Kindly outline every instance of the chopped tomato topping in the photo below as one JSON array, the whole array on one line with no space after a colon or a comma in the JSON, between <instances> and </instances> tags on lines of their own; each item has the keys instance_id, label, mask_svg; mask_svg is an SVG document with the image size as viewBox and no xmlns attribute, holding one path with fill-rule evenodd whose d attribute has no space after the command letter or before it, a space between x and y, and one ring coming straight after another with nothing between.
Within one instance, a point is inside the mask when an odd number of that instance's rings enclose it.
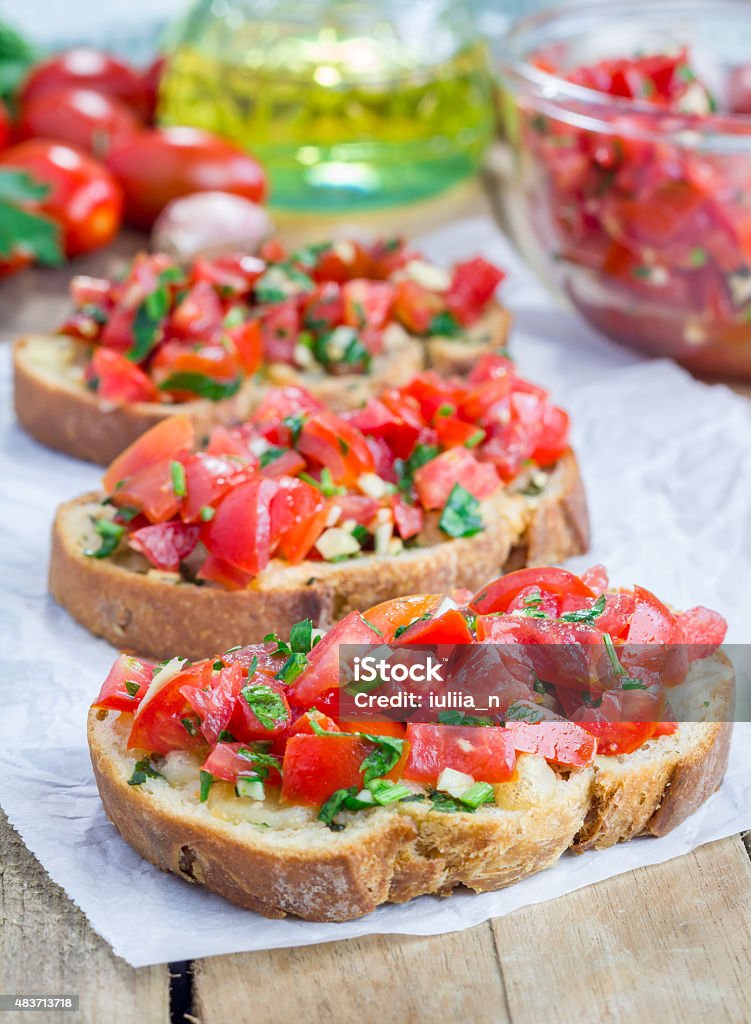
<instances>
[{"instance_id":1,"label":"chopped tomato topping","mask_svg":"<svg viewBox=\"0 0 751 1024\"><path fill-rule=\"evenodd\" d=\"M516 759L512 737L504 728L492 726L485 727L457 726L409 723L407 727L407 739L409 746L408 760L403 774L405 778L434 785L444 769L449 768L471 775L474 779L492 783L507 782L514 774Z\"/></svg>"}]
</instances>

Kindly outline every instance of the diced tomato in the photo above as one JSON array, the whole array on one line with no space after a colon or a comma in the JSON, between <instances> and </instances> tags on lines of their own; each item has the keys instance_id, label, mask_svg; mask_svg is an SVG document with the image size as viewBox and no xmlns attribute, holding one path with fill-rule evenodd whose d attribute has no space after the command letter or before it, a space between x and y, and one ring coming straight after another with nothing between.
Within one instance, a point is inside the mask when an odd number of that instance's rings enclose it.
<instances>
[{"instance_id":1,"label":"diced tomato","mask_svg":"<svg viewBox=\"0 0 751 1024\"><path fill-rule=\"evenodd\" d=\"M199 452L188 457L184 463L186 490L181 509L181 515L185 522L197 522L201 520L202 511L215 505L219 500L231 487L247 480L254 474L253 465L245 466L235 460L204 452Z\"/></svg>"},{"instance_id":2,"label":"diced tomato","mask_svg":"<svg viewBox=\"0 0 751 1024\"><path fill-rule=\"evenodd\" d=\"M325 281L317 286L305 298L303 305L303 322L304 326L314 331L321 332L332 331L344 321L344 300L341 289L335 281Z\"/></svg>"},{"instance_id":3,"label":"diced tomato","mask_svg":"<svg viewBox=\"0 0 751 1024\"><path fill-rule=\"evenodd\" d=\"M334 720L316 709L311 710L300 715L289 729L289 735L308 734L315 734L315 730L310 722L314 720L319 729L322 729L327 732L350 731L356 731L341 728Z\"/></svg>"},{"instance_id":4,"label":"diced tomato","mask_svg":"<svg viewBox=\"0 0 751 1024\"><path fill-rule=\"evenodd\" d=\"M107 279L93 277L86 275L75 275L70 282L70 292L73 303L78 308L87 305L94 305L101 309L108 308L111 301L113 287L112 282Z\"/></svg>"},{"instance_id":5,"label":"diced tomato","mask_svg":"<svg viewBox=\"0 0 751 1024\"><path fill-rule=\"evenodd\" d=\"M463 326L470 324L479 317L493 296L498 286L505 278L505 273L480 256L457 264L454 268L451 285L446 297L446 305Z\"/></svg>"},{"instance_id":6,"label":"diced tomato","mask_svg":"<svg viewBox=\"0 0 751 1024\"><path fill-rule=\"evenodd\" d=\"M227 729L240 691L247 680L245 668L238 663L234 663L214 674L209 687L205 689L200 686L183 686L181 692L200 720L200 731L208 743L213 744L217 742L222 732Z\"/></svg>"},{"instance_id":7,"label":"diced tomato","mask_svg":"<svg viewBox=\"0 0 751 1024\"><path fill-rule=\"evenodd\" d=\"M295 386L268 389L260 403L251 416L250 422L259 428L274 444L290 446L293 440L290 429L282 424L285 419L308 416L325 411L325 406L302 387Z\"/></svg>"},{"instance_id":8,"label":"diced tomato","mask_svg":"<svg viewBox=\"0 0 751 1024\"><path fill-rule=\"evenodd\" d=\"M468 379L471 384L482 383L495 378L506 378L515 376L515 366L511 359L496 352L485 352L479 358L470 372Z\"/></svg>"},{"instance_id":9,"label":"diced tomato","mask_svg":"<svg viewBox=\"0 0 751 1024\"><path fill-rule=\"evenodd\" d=\"M593 598L595 593L579 577L565 569L551 568L527 568L510 573L489 584L476 594L470 603L471 609L477 613L482 614L505 612L513 599L523 588L531 586L538 588L542 591L562 597L569 595Z\"/></svg>"},{"instance_id":10,"label":"diced tomato","mask_svg":"<svg viewBox=\"0 0 751 1024\"><path fill-rule=\"evenodd\" d=\"M197 574L197 578L209 582L214 582L226 589L231 590L245 589L254 575L242 571L230 563L213 555L209 554L202 564Z\"/></svg>"},{"instance_id":11,"label":"diced tomato","mask_svg":"<svg viewBox=\"0 0 751 1024\"><path fill-rule=\"evenodd\" d=\"M221 661L226 665L238 663L247 671L251 664L255 664L256 672L274 676L282 666L285 660L285 655L272 653L278 648L274 641L265 643L257 643L234 648L221 655Z\"/></svg>"},{"instance_id":12,"label":"diced tomato","mask_svg":"<svg viewBox=\"0 0 751 1024\"><path fill-rule=\"evenodd\" d=\"M486 432L475 424L465 422L454 416L443 416L437 415L434 420L434 427L437 431L439 442L443 448L449 448L461 446L476 447L483 439Z\"/></svg>"},{"instance_id":13,"label":"diced tomato","mask_svg":"<svg viewBox=\"0 0 751 1024\"><path fill-rule=\"evenodd\" d=\"M710 656L724 641L727 631L727 622L720 614L704 607L699 606L678 614L677 619L677 628L682 643L690 645L688 653L691 661Z\"/></svg>"},{"instance_id":14,"label":"diced tomato","mask_svg":"<svg viewBox=\"0 0 751 1024\"><path fill-rule=\"evenodd\" d=\"M341 289L344 303L344 324L360 329L367 327L382 328L388 322L394 300L395 288L391 283L361 279L354 279L345 283Z\"/></svg>"},{"instance_id":15,"label":"diced tomato","mask_svg":"<svg viewBox=\"0 0 751 1024\"><path fill-rule=\"evenodd\" d=\"M385 440L396 458L408 458L426 426L416 402L401 391L391 389L381 392L378 399L371 399L364 408L349 416L347 421L365 435Z\"/></svg>"},{"instance_id":16,"label":"diced tomato","mask_svg":"<svg viewBox=\"0 0 751 1024\"><path fill-rule=\"evenodd\" d=\"M260 469L261 475L268 478L295 477L299 473L305 469L306 465L305 459L297 452L291 449L287 449Z\"/></svg>"},{"instance_id":17,"label":"diced tomato","mask_svg":"<svg viewBox=\"0 0 751 1024\"><path fill-rule=\"evenodd\" d=\"M607 570L602 564L596 564L581 574L582 581L590 587L594 594L598 596L609 588L609 578Z\"/></svg>"},{"instance_id":18,"label":"diced tomato","mask_svg":"<svg viewBox=\"0 0 751 1024\"><path fill-rule=\"evenodd\" d=\"M450 768L471 775L478 781L497 783L508 781L514 774L516 757L511 734L501 727L475 727L409 723L407 727L407 740L409 744L409 754L407 764L403 773L405 778L429 784L435 784L444 768Z\"/></svg>"},{"instance_id":19,"label":"diced tomato","mask_svg":"<svg viewBox=\"0 0 751 1024\"><path fill-rule=\"evenodd\" d=\"M264 309L261 319L262 345L265 359L269 362L293 363L294 351L301 328L301 319L298 304L294 298Z\"/></svg>"},{"instance_id":20,"label":"diced tomato","mask_svg":"<svg viewBox=\"0 0 751 1024\"><path fill-rule=\"evenodd\" d=\"M204 741L200 734L192 737L183 724L183 719L192 715L192 709L181 692L184 686L202 687L211 683L211 662L198 662L169 679L165 684L152 683L151 687L140 703L134 718L127 745L128 749L140 749L153 753L166 754L173 750L188 750L198 748Z\"/></svg>"},{"instance_id":21,"label":"diced tomato","mask_svg":"<svg viewBox=\"0 0 751 1024\"><path fill-rule=\"evenodd\" d=\"M187 340L204 342L219 339L221 332L224 312L220 300L213 286L205 281L199 281L191 287L175 308L170 317L168 329L171 335Z\"/></svg>"},{"instance_id":22,"label":"diced tomato","mask_svg":"<svg viewBox=\"0 0 751 1024\"><path fill-rule=\"evenodd\" d=\"M289 527L279 540L278 553L292 564L298 564L306 558L325 528L329 512L329 503L325 502L308 516L302 517L296 524Z\"/></svg>"},{"instance_id":23,"label":"diced tomato","mask_svg":"<svg viewBox=\"0 0 751 1024\"><path fill-rule=\"evenodd\" d=\"M542 756L548 761L564 767L582 767L590 764L594 756L596 746L593 735L586 731L584 727L568 721L562 720L532 724L519 721L507 721L506 728L511 736L514 748L518 752L522 752Z\"/></svg>"},{"instance_id":24,"label":"diced tomato","mask_svg":"<svg viewBox=\"0 0 751 1024\"><path fill-rule=\"evenodd\" d=\"M172 376L190 374L213 381L229 384L238 377L239 367L234 355L220 344L209 344L197 346L187 346L181 341L168 341L161 346L153 359L152 370L154 380L161 390L170 394L179 400L190 400L196 398L197 392L186 383L179 386L165 387Z\"/></svg>"},{"instance_id":25,"label":"diced tomato","mask_svg":"<svg viewBox=\"0 0 751 1024\"><path fill-rule=\"evenodd\" d=\"M649 591L636 585L634 592L636 604L626 639L629 644L646 644L669 643L677 638L676 619L672 612Z\"/></svg>"},{"instance_id":26,"label":"diced tomato","mask_svg":"<svg viewBox=\"0 0 751 1024\"><path fill-rule=\"evenodd\" d=\"M456 408L461 397L467 389L456 380L449 380L433 371L429 370L416 375L396 394L401 396L401 405L397 405L397 409L403 407L405 396L417 403L424 422L432 422L439 408L448 404Z\"/></svg>"},{"instance_id":27,"label":"diced tomato","mask_svg":"<svg viewBox=\"0 0 751 1024\"><path fill-rule=\"evenodd\" d=\"M97 699L93 702L92 707L127 712L133 712L144 697L153 676L155 663L122 654L116 660L103 684Z\"/></svg>"},{"instance_id":28,"label":"diced tomato","mask_svg":"<svg viewBox=\"0 0 751 1024\"><path fill-rule=\"evenodd\" d=\"M335 503L340 509L340 523L349 520L353 520L357 523L366 527L371 525L380 507L378 501L365 495L355 494L356 495L345 494L336 497Z\"/></svg>"},{"instance_id":29,"label":"diced tomato","mask_svg":"<svg viewBox=\"0 0 751 1024\"><path fill-rule=\"evenodd\" d=\"M252 777L257 776L251 758L242 755L241 751L253 751L245 742L221 742L216 745L202 766L202 770L209 772L214 778L231 783L235 783L239 777ZM280 781L280 772L272 767L266 781L273 785L278 785Z\"/></svg>"},{"instance_id":30,"label":"diced tomato","mask_svg":"<svg viewBox=\"0 0 751 1024\"><path fill-rule=\"evenodd\" d=\"M270 504L278 488L276 481L256 478L233 489L220 500L214 517L202 527L202 539L211 554L231 564L242 571L256 575L267 566L270 556Z\"/></svg>"},{"instance_id":31,"label":"diced tomato","mask_svg":"<svg viewBox=\"0 0 751 1024\"><path fill-rule=\"evenodd\" d=\"M117 403L154 402L159 400L158 390L147 374L118 351L100 346L95 349L85 375L87 385L103 399Z\"/></svg>"},{"instance_id":32,"label":"diced tomato","mask_svg":"<svg viewBox=\"0 0 751 1024\"><path fill-rule=\"evenodd\" d=\"M219 425L212 429L206 450L206 454L214 456L237 456L245 462L250 462L254 466L258 460L251 456L247 441L239 429L232 429Z\"/></svg>"},{"instance_id":33,"label":"diced tomato","mask_svg":"<svg viewBox=\"0 0 751 1024\"><path fill-rule=\"evenodd\" d=\"M180 506L181 498L175 494L172 473L173 460L167 460L150 466L126 478L122 485L118 487L111 497L118 507L129 505L137 507L151 523L164 523L176 514Z\"/></svg>"},{"instance_id":34,"label":"diced tomato","mask_svg":"<svg viewBox=\"0 0 751 1024\"><path fill-rule=\"evenodd\" d=\"M299 734L290 736L285 749L282 774L282 798L289 802L320 806L338 789L363 786L361 766L373 746L356 736L341 735L325 736Z\"/></svg>"},{"instance_id":35,"label":"diced tomato","mask_svg":"<svg viewBox=\"0 0 751 1024\"><path fill-rule=\"evenodd\" d=\"M674 735L678 729L678 722L662 722L656 723L656 727L653 735L656 739L661 736Z\"/></svg>"},{"instance_id":36,"label":"diced tomato","mask_svg":"<svg viewBox=\"0 0 751 1024\"><path fill-rule=\"evenodd\" d=\"M343 732L366 734L380 736L388 736L399 739L404 739L406 735L406 724L396 721L368 721L359 722L344 720L340 720L337 727Z\"/></svg>"},{"instance_id":37,"label":"diced tomato","mask_svg":"<svg viewBox=\"0 0 751 1024\"><path fill-rule=\"evenodd\" d=\"M419 504L408 504L400 494L392 494L391 499L394 521L398 535L405 540L418 535L424 526L424 518L423 511Z\"/></svg>"},{"instance_id":38,"label":"diced tomato","mask_svg":"<svg viewBox=\"0 0 751 1024\"><path fill-rule=\"evenodd\" d=\"M270 505L270 537L272 549L280 542L285 550L290 550L288 532L301 523L310 521L326 504L319 491L304 481L286 477L278 479L277 488ZM302 554L300 560L305 557L307 551Z\"/></svg>"},{"instance_id":39,"label":"diced tomato","mask_svg":"<svg viewBox=\"0 0 751 1024\"><path fill-rule=\"evenodd\" d=\"M308 665L305 671L289 688L290 698L296 706L307 708L313 706L320 695L331 688L341 686L339 667L339 648L341 644L357 645L378 644L382 637L359 612L353 611L333 627L312 650L308 658Z\"/></svg>"},{"instance_id":40,"label":"diced tomato","mask_svg":"<svg viewBox=\"0 0 751 1024\"><path fill-rule=\"evenodd\" d=\"M401 597L389 600L372 607L363 613L363 619L382 635L384 642L389 642L393 639L395 631L400 627L406 626L425 615L430 615L437 609L442 600L442 595L437 594Z\"/></svg>"},{"instance_id":41,"label":"diced tomato","mask_svg":"<svg viewBox=\"0 0 751 1024\"><path fill-rule=\"evenodd\" d=\"M189 556L198 543L200 527L177 521L147 526L130 533L128 537L128 543L134 549L144 555L153 566L164 571L175 572L179 570L181 561Z\"/></svg>"},{"instance_id":42,"label":"diced tomato","mask_svg":"<svg viewBox=\"0 0 751 1024\"><path fill-rule=\"evenodd\" d=\"M194 444L194 429L191 419L184 415L177 415L165 419L142 435L113 461L103 477L103 485L106 492L111 495L118 483L144 470L167 460L176 460L187 454Z\"/></svg>"},{"instance_id":43,"label":"diced tomato","mask_svg":"<svg viewBox=\"0 0 751 1024\"><path fill-rule=\"evenodd\" d=\"M270 740L285 733L292 718L284 684L275 679L257 673L249 684L250 691L262 688L264 693L272 692L279 710L265 718L260 718L242 694L236 702L229 726L229 731L238 739L245 741Z\"/></svg>"},{"instance_id":44,"label":"diced tomato","mask_svg":"<svg viewBox=\"0 0 751 1024\"><path fill-rule=\"evenodd\" d=\"M567 413L556 406L544 404L536 445L531 456L532 460L540 466L546 467L554 464L560 459L568 448L569 440L570 419Z\"/></svg>"},{"instance_id":45,"label":"diced tomato","mask_svg":"<svg viewBox=\"0 0 751 1024\"><path fill-rule=\"evenodd\" d=\"M226 334L234 348L237 361L246 375L252 375L259 369L263 357L262 334L260 322L254 319L250 319L226 331Z\"/></svg>"},{"instance_id":46,"label":"diced tomato","mask_svg":"<svg viewBox=\"0 0 751 1024\"><path fill-rule=\"evenodd\" d=\"M374 469L373 456L362 434L334 413L322 412L310 418L303 426L297 445L298 450L307 458L330 471L334 483L353 487L363 473L372 473Z\"/></svg>"},{"instance_id":47,"label":"diced tomato","mask_svg":"<svg viewBox=\"0 0 751 1024\"><path fill-rule=\"evenodd\" d=\"M317 263L311 273L317 282L332 281L342 284L354 278L367 277L370 261L368 252L360 242L353 240L349 241L338 242L327 248L319 255Z\"/></svg>"},{"instance_id":48,"label":"diced tomato","mask_svg":"<svg viewBox=\"0 0 751 1024\"><path fill-rule=\"evenodd\" d=\"M446 308L443 298L411 279L401 281L397 284L393 307L393 317L411 333L419 335L427 334L434 317Z\"/></svg>"},{"instance_id":49,"label":"diced tomato","mask_svg":"<svg viewBox=\"0 0 751 1024\"><path fill-rule=\"evenodd\" d=\"M444 644L467 644L472 642L473 638L465 617L458 609L449 609L440 616L416 622L407 628L397 641L399 645L423 644L427 645Z\"/></svg>"},{"instance_id":50,"label":"diced tomato","mask_svg":"<svg viewBox=\"0 0 751 1024\"><path fill-rule=\"evenodd\" d=\"M500 480L494 466L488 463L480 463L470 451L464 448L452 448L421 466L414 474L414 482L417 493L424 508L428 510L442 508L445 504L455 484L459 483L471 494L480 501L490 496L500 485Z\"/></svg>"},{"instance_id":51,"label":"diced tomato","mask_svg":"<svg viewBox=\"0 0 751 1024\"><path fill-rule=\"evenodd\" d=\"M582 720L580 726L597 739L597 752L601 755L607 755L630 754L639 748L654 735L656 728L656 722L590 722Z\"/></svg>"},{"instance_id":52,"label":"diced tomato","mask_svg":"<svg viewBox=\"0 0 751 1024\"><path fill-rule=\"evenodd\" d=\"M223 295L230 293L236 296L244 295L249 292L255 282L263 273L265 269L264 260L247 254L238 253L236 254L227 254L211 258L197 256L192 266L191 277L194 282L206 282L213 286Z\"/></svg>"}]
</instances>

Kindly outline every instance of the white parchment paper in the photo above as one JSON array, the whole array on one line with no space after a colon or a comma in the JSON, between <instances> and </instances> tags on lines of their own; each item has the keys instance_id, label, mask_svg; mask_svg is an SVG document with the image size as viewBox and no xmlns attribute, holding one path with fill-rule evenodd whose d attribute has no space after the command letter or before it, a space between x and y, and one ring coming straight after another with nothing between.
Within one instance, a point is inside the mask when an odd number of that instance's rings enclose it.
<instances>
[{"instance_id":1,"label":"white parchment paper","mask_svg":"<svg viewBox=\"0 0 751 1024\"><path fill-rule=\"evenodd\" d=\"M0 536L0 803L34 854L118 953L135 966L232 952L308 944L374 933L432 934L460 929L637 867L666 860L751 825L751 726L736 726L730 771L720 791L693 817L667 838L637 840L606 852L564 857L557 866L497 894L456 894L445 901L427 896L404 906L386 907L359 921L336 925L266 920L150 867L121 840L103 814L91 774L85 742L85 713L114 657L113 650L72 622L45 594L50 522L58 501L96 487L100 470L37 446L14 425L11 409L10 353L0 353ZM588 487L593 526L593 550L574 566L604 561L618 584L642 583L683 608L699 603L722 610L730 624L729 641L746 644L751 638L751 406L725 388L701 385L668 361L648 362L604 340L574 316L559 310L488 221L475 219L448 226L427 239L426 249L439 260L452 261L481 251L511 271L502 295L517 317L512 346L523 373L548 386L572 414L576 446Z\"/></svg>"}]
</instances>

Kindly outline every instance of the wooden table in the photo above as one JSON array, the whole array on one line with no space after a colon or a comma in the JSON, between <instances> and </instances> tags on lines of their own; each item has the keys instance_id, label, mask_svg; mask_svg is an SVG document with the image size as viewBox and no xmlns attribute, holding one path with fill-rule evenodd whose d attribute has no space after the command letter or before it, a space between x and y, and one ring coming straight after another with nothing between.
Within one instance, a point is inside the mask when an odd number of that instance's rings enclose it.
<instances>
[{"instance_id":1,"label":"wooden table","mask_svg":"<svg viewBox=\"0 0 751 1024\"><path fill-rule=\"evenodd\" d=\"M284 1020L369 1024L454 1024L559 1024L697 1024L705 1020L746 1024L751 1020L751 833L716 842L668 864L644 868L463 932L431 938L373 937L304 948L235 955L134 970L116 957L28 851L0 811L0 993L79 993L80 1013L2 1014L0 1024L48 1024L166 1024L190 1020L208 1024L276 1024ZM68 272L34 271L0 285L0 340L9 340L23 332L47 329L64 318ZM351 226L420 233L450 218L485 209L476 189L461 189L446 198L384 218L358 218ZM132 251L140 240L124 237L107 257L94 256L74 269L102 273L102 264ZM319 220L283 222L282 234L296 241L322 235Z\"/></svg>"}]
</instances>

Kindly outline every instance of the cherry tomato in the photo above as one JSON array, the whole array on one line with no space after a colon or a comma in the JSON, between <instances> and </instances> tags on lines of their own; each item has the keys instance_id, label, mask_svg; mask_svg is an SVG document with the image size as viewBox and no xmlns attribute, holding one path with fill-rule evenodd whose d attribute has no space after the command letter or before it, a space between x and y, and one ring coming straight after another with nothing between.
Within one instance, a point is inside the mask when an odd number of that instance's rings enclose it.
<instances>
[{"instance_id":1,"label":"cherry tomato","mask_svg":"<svg viewBox=\"0 0 751 1024\"><path fill-rule=\"evenodd\" d=\"M255 202L263 202L266 195L266 177L259 163L240 148L216 135L193 128L170 127L141 131L123 145L110 152L106 164L121 184L125 197L126 219L136 227L149 228L167 203L180 196L202 191L222 191L243 196Z\"/></svg>"},{"instance_id":2,"label":"cherry tomato","mask_svg":"<svg viewBox=\"0 0 751 1024\"><path fill-rule=\"evenodd\" d=\"M130 712L135 710L147 691L155 669L155 663L122 654L116 660L103 684L97 699L93 703L91 707Z\"/></svg>"},{"instance_id":3,"label":"cherry tomato","mask_svg":"<svg viewBox=\"0 0 751 1024\"><path fill-rule=\"evenodd\" d=\"M484 727L456 726L408 723L407 728L407 739L409 746L409 754L403 777L416 781L435 784L444 768L450 768L473 776L476 780L491 783L507 782L514 774L516 757L511 735L504 728L492 726Z\"/></svg>"},{"instance_id":4,"label":"cherry tomato","mask_svg":"<svg viewBox=\"0 0 751 1024\"><path fill-rule=\"evenodd\" d=\"M18 139L42 138L60 141L77 147L101 159L105 157L109 150L130 138L140 127L134 112L122 102L105 94L84 89L70 89L52 93L45 93L32 99L23 108L15 129Z\"/></svg>"},{"instance_id":5,"label":"cherry tomato","mask_svg":"<svg viewBox=\"0 0 751 1024\"><path fill-rule=\"evenodd\" d=\"M63 52L35 66L22 85L19 98L22 107L26 106L30 101L46 94L58 94L64 90L74 88L91 90L119 100L134 109L143 120L149 115L150 101L142 76L122 61L94 48L81 47Z\"/></svg>"},{"instance_id":6,"label":"cherry tomato","mask_svg":"<svg viewBox=\"0 0 751 1024\"><path fill-rule=\"evenodd\" d=\"M49 186L49 192L43 199L35 201L30 207L51 217L61 225L63 246L67 256L79 255L108 244L120 228L122 195L117 183L106 169L80 150L67 145L39 139L24 141L0 153L0 167L26 171L37 183Z\"/></svg>"}]
</instances>

